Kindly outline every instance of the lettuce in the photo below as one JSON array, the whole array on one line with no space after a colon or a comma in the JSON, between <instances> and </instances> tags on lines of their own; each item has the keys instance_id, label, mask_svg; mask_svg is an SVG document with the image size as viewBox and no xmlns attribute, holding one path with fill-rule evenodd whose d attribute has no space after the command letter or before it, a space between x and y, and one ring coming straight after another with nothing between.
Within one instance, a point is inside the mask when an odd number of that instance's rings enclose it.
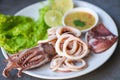
<instances>
[{"instance_id":1,"label":"lettuce","mask_svg":"<svg viewBox=\"0 0 120 80\"><path fill-rule=\"evenodd\" d=\"M47 29L50 27L46 25L44 21L44 16L46 12L50 9L49 6L44 6L43 8L39 10L39 13L40 15L37 21L35 21L31 18L23 16L13 16L0 14L0 46L4 48L7 52L13 54L20 51L24 49L33 47L37 45L38 40L46 39L47 37Z\"/></svg>"}]
</instances>

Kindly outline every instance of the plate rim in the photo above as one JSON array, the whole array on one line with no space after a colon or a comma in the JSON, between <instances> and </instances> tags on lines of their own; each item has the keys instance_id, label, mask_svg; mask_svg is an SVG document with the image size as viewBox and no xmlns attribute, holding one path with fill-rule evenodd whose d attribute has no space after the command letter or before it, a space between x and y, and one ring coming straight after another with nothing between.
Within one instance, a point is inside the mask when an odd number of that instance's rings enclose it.
<instances>
[{"instance_id":1,"label":"plate rim","mask_svg":"<svg viewBox=\"0 0 120 80\"><path fill-rule=\"evenodd\" d=\"M102 64L95 68L88 71L87 72L80 75L79 73L77 74L71 75L64 77L55 77L47 76L37 75L33 74L28 71L23 71L23 73L27 74L27 75L39 78L46 79L68 79L82 76L91 72L97 69L103 65L105 62L106 64L106 62L113 54L116 49L118 43L118 39L114 44L115 45L114 49L113 49L111 54L109 56ZM85 1L78 0L74 0L75 2L79 2L92 5L93 6L97 8L98 8L104 12L105 12L105 13L113 22L116 28L117 32L116 35L117 33L117 37L118 35L118 29L116 24L112 17L104 10L98 6L89 2ZM14 14L17 15L18 15L26 9L37 4L41 2L46 2L48 1L42 1L38 2L37 2L27 6L24 8L23 8L16 13ZM7 58L8 58L6 53L5 52L3 48L1 48L2 53L6 59Z\"/></svg>"}]
</instances>

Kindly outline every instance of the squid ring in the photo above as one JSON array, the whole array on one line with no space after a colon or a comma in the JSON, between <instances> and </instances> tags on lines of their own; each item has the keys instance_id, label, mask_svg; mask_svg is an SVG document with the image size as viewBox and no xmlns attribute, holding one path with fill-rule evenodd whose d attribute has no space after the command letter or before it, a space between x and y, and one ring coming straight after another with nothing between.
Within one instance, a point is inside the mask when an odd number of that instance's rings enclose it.
<instances>
[{"instance_id":1,"label":"squid ring","mask_svg":"<svg viewBox=\"0 0 120 80\"><path fill-rule=\"evenodd\" d=\"M70 37L72 38L69 38L64 42L63 47L63 55L68 58L71 59L75 60L80 59L84 57L88 54L88 47L83 41L78 38L74 37ZM76 41L75 40L81 44L82 45L79 45L79 50L78 48L79 52L78 50L77 55L73 54L75 55L69 55L67 52L67 48L68 44L72 41ZM82 47L82 50L80 50L81 48L80 47ZM80 53L80 51L81 51L81 52Z\"/></svg>"},{"instance_id":2,"label":"squid ring","mask_svg":"<svg viewBox=\"0 0 120 80\"><path fill-rule=\"evenodd\" d=\"M80 37L81 36L81 32L77 29L70 27L66 26L64 27L59 27L56 31L56 36L59 38L63 33L67 33L67 32L72 34L77 37Z\"/></svg>"}]
</instances>

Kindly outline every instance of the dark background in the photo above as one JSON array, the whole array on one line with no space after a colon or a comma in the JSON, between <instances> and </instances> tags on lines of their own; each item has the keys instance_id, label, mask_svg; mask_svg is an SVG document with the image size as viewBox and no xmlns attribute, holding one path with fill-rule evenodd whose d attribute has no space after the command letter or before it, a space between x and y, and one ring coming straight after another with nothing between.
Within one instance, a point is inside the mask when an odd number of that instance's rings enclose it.
<instances>
[{"instance_id":1,"label":"dark background","mask_svg":"<svg viewBox=\"0 0 120 80\"><path fill-rule=\"evenodd\" d=\"M83 76L71 79L68 80L120 80L120 40L118 44L118 45L113 55L112 56L106 63L96 70ZM118 30L120 33L120 0L83 0L89 2L98 6L106 11L114 20L117 25ZM5 14L13 15L20 10L25 7L31 4L42 1L44 0L0 0L0 13ZM11 76L9 78L5 78L2 76L2 72L5 66L5 63L3 63L4 58L5 59L2 54L1 49L0 52L0 80L42 80L44 79L40 79L33 77L32 77L23 73L23 74L21 78L19 78L16 76L17 70L15 70L11 71Z\"/></svg>"}]
</instances>

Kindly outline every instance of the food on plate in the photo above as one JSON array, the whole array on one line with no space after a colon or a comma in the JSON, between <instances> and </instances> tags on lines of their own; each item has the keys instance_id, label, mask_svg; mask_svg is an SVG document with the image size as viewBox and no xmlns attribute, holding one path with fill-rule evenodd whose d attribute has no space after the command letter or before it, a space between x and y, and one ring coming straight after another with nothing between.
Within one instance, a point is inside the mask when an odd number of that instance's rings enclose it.
<instances>
[{"instance_id":1,"label":"food on plate","mask_svg":"<svg viewBox=\"0 0 120 80\"><path fill-rule=\"evenodd\" d=\"M44 21L44 14L50 9L48 8L50 7L46 6L40 9L40 16L37 21L35 21L31 18L23 16L11 16L0 14L0 46L4 48L8 53L12 54L18 52L27 48L30 48L37 45L38 40L46 39L47 37L46 38L47 33L47 29L49 28Z\"/></svg>"},{"instance_id":2,"label":"food on plate","mask_svg":"<svg viewBox=\"0 0 120 80\"><path fill-rule=\"evenodd\" d=\"M85 42L84 42L79 38L76 37L69 34L64 34L60 36L56 42L55 47L57 54L61 55L59 56L64 56L70 59L77 60L75 59L80 59L86 56L88 53L89 52L88 47Z\"/></svg>"},{"instance_id":3,"label":"food on plate","mask_svg":"<svg viewBox=\"0 0 120 80\"><path fill-rule=\"evenodd\" d=\"M49 2L48 4L42 7L39 11L39 16L37 20L35 22L32 18L23 16L11 16L0 14L0 46L4 48L7 52L11 54L16 53L23 50L27 48L29 48L33 47L37 45L38 40L42 40L47 38L48 37L47 34L47 29L52 26L54 27L55 26L60 26L62 23L62 15L63 15L61 11L57 10L58 8L58 6L62 9L64 5L66 5L67 6L64 11L66 11L70 9L73 3L72 4L72 0L67 0L67 4L66 1L60 0L48 0ZM56 3L56 1L59 1L60 3ZM64 3L66 4L62 4L63 3ZM61 3L62 5L61 7ZM56 7L56 11L55 9ZM50 6L51 5L53 6ZM67 8L68 7L70 8Z\"/></svg>"},{"instance_id":4,"label":"food on plate","mask_svg":"<svg viewBox=\"0 0 120 80\"><path fill-rule=\"evenodd\" d=\"M44 17L44 19L47 25L49 25L51 27L55 27L63 25L62 24L62 13L60 11L54 10L50 10L47 12L46 13Z\"/></svg>"},{"instance_id":5,"label":"food on plate","mask_svg":"<svg viewBox=\"0 0 120 80\"><path fill-rule=\"evenodd\" d=\"M38 42L38 46L36 46L32 48L26 49L17 53L12 55L8 55L9 58L7 60L8 63L6 67L3 71L3 76L8 77L9 75L9 71L13 69L19 69L18 76L19 78L21 75L22 71L29 69L35 68L47 63L51 61L50 68L54 71L58 70L59 71L79 71L85 69L87 67L87 63L83 58L88 55L89 51L88 47L85 42L83 42L80 38L81 32L78 30L74 28L66 26L62 27L55 27L48 29L48 39L46 40L39 40ZM66 69L62 68L62 69L59 67L64 66L65 68ZM79 64L79 66L77 65L75 64ZM61 63L58 63L59 62Z\"/></svg>"},{"instance_id":6,"label":"food on plate","mask_svg":"<svg viewBox=\"0 0 120 80\"><path fill-rule=\"evenodd\" d=\"M74 8L71 10L70 10L64 14L62 24L63 22L63 25L71 26L79 29L83 32L85 32L92 28L97 24L98 20L98 16L95 11L94 11L91 9L83 7L79 7L81 8Z\"/></svg>"},{"instance_id":7,"label":"food on plate","mask_svg":"<svg viewBox=\"0 0 120 80\"><path fill-rule=\"evenodd\" d=\"M81 36L81 32L77 29L72 27L66 26L64 27L59 27L56 32L56 36L59 37L63 34L66 33L71 34L77 37L80 37Z\"/></svg>"},{"instance_id":8,"label":"food on plate","mask_svg":"<svg viewBox=\"0 0 120 80\"><path fill-rule=\"evenodd\" d=\"M50 68L54 71L67 72L76 71L80 71L86 68L88 65L86 61L82 59L74 60L72 60L63 56L56 55L52 60L50 66ZM78 64L77 65L77 63L78 63Z\"/></svg>"},{"instance_id":9,"label":"food on plate","mask_svg":"<svg viewBox=\"0 0 120 80\"><path fill-rule=\"evenodd\" d=\"M59 11L63 14L74 7L73 4L73 0L49 0L51 4L51 8L54 10L58 10Z\"/></svg>"},{"instance_id":10,"label":"food on plate","mask_svg":"<svg viewBox=\"0 0 120 80\"><path fill-rule=\"evenodd\" d=\"M86 12L74 12L72 13L67 15L65 19L65 23L66 25L76 27L80 29L81 30L87 29L88 28L92 26L95 22L95 18L90 14Z\"/></svg>"},{"instance_id":11,"label":"food on plate","mask_svg":"<svg viewBox=\"0 0 120 80\"><path fill-rule=\"evenodd\" d=\"M45 16L44 17L45 22L48 26L53 27L62 26L62 16L63 16L65 12L73 8L73 4L72 0L49 0L49 4L50 10L46 12ZM67 7L64 7L65 6Z\"/></svg>"},{"instance_id":12,"label":"food on plate","mask_svg":"<svg viewBox=\"0 0 120 80\"><path fill-rule=\"evenodd\" d=\"M48 33L50 36L51 37L47 39L49 40L41 41L42 40L38 41L38 45L40 43L46 43L47 41L54 45L57 55L53 58L50 64L50 68L54 71L61 71L65 72L72 71L79 71L85 69L87 67L87 63L83 58L88 55L89 51L88 47L86 43L80 39L81 33L79 30L72 27L64 26L65 27L60 27L48 29ZM80 66L75 65L75 64L79 63L78 64L82 63L84 65L78 65Z\"/></svg>"},{"instance_id":13,"label":"food on plate","mask_svg":"<svg viewBox=\"0 0 120 80\"><path fill-rule=\"evenodd\" d=\"M50 2L49 3L39 10L39 17L35 22L32 18L21 16L8 16L1 14L0 15L0 46L4 48L7 52L12 54L7 54L9 59L5 59L8 63L4 70L3 71L3 76L5 77L9 77L9 72L13 69L17 69L19 70L17 74L18 77L21 77L22 71L35 68L43 65L49 62L50 64L50 69L53 71L63 72L80 71L86 69L89 65L85 58L90 52L91 51L98 53L102 52L108 49L117 41L118 37L109 31L102 23L98 25L97 26L98 20L98 16L94 11L87 8L82 8L82 6L80 12L79 10L80 8L71 9L73 8L73 4L72 0L47 0ZM82 35L83 32L87 32L86 36ZM83 39L85 36L87 43L85 43L84 39ZM62 22L63 20L63 24L62 26Z\"/></svg>"},{"instance_id":14,"label":"food on plate","mask_svg":"<svg viewBox=\"0 0 120 80\"><path fill-rule=\"evenodd\" d=\"M112 33L101 23L102 24L97 25L96 27L89 31L88 31L87 35L86 39L87 37L87 42L89 46L89 47L92 51L96 53L100 53L108 49L117 41L118 37Z\"/></svg>"},{"instance_id":15,"label":"food on plate","mask_svg":"<svg viewBox=\"0 0 120 80\"><path fill-rule=\"evenodd\" d=\"M7 59L8 63L4 70L3 71L3 76L5 77L9 77L9 71L13 69L19 69L19 72L17 74L18 78L19 76L20 78L22 71L29 69L38 67L48 62L56 55L56 50L55 52L54 46L48 43L42 43L44 44L39 44L38 46L28 49L26 49L22 51L12 55Z\"/></svg>"}]
</instances>

